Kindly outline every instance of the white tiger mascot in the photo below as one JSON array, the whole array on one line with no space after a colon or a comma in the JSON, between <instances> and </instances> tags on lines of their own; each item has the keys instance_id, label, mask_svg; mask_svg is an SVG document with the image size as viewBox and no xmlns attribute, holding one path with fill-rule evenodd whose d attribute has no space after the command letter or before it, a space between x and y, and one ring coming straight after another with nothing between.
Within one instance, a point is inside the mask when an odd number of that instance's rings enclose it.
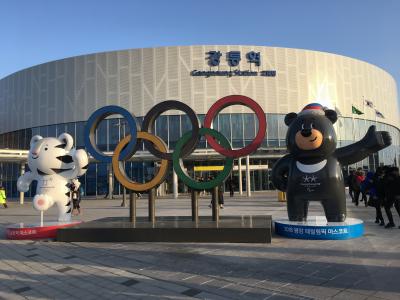
<instances>
[{"instance_id":1,"label":"white tiger mascot","mask_svg":"<svg viewBox=\"0 0 400 300\"><path fill-rule=\"evenodd\" d=\"M48 137L44 138L38 135L32 137L30 144L30 150L28 156L28 165L30 170L18 178L17 187L20 192L27 192L32 181L37 180L37 187L36 194L33 199L33 204L34 208L40 211L45 211L56 202L58 209L58 221L63 222L67 222L71 220L72 203L70 197L70 184L72 180L86 172L88 165L88 157L85 150L73 148L73 139L71 135L64 133L57 138Z\"/></svg>"}]
</instances>

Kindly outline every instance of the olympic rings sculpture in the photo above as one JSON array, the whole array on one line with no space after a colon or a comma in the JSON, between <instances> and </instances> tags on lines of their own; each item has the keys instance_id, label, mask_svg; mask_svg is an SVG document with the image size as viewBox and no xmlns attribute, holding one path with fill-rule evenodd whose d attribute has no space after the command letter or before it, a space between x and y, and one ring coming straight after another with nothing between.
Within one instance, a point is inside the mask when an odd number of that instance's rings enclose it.
<instances>
[{"instance_id":1,"label":"olympic rings sculpture","mask_svg":"<svg viewBox=\"0 0 400 300\"><path fill-rule=\"evenodd\" d=\"M85 127L85 144L89 153L98 161L112 164L115 176L120 183L126 188L136 192L147 191L157 186L163 182L168 170L168 164L172 160L174 170L179 178L189 187L196 190L210 189L222 183L230 173L233 167L233 159L247 155L257 150L263 141L266 132L267 124L264 112L258 103L248 97L240 95L230 95L220 99L213 104L205 116L203 128L196 114L188 105L176 100L169 100L158 103L147 113L141 127L136 117L125 109L114 105L102 107L94 112L89 118ZM249 108L256 114L258 121L258 131L253 141L248 145L240 149L233 150L229 141L224 135L212 128L213 121L220 111L232 105L243 105ZM184 169L182 159L194 151L200 138L200 135L204 135L209 145L217 152L226 157L223 170L213 179L209 181L199 182L191 178ZM163 140L154 134L155 120L163 113L171 109L182 111L187 114L192 125L192 130L185 133L177 142L175 150L171 153ZM96 144L95 133L100 122L109 116L119 114L126 120L131 133L119 142L111 156L106 155L99 150ZM128 178L123 167L123 162L133 156L141 144L142 140L147 150L162 161L156 175L150 181L143 183L135 182Z\"/></svg>"}]
</instances>

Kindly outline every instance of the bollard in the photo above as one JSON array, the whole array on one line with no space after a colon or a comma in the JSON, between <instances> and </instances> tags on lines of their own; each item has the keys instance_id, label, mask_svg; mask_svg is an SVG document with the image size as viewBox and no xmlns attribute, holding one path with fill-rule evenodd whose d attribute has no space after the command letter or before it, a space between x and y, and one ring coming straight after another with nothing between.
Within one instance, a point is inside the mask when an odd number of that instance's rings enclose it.
<instances>
[{"instance_id":1,"label":"bollard","mask_svg":"<svg viewBox=\"0 0 400 300\"><path fill-rule=\"evenodd\" d=\"M129 219L131 223L135 223L136 221L136 195L134 191L129 191L129 195L130 209L130 214Z\"/></svg>"},{"instance_id":2,"label":"bollard","mask_svg":"<svg viewBox=\"0 0 400 300\"><path fill-rule=\"evenodd\" d=\"M199 220L198 205L199 207L198 199L199 201L199 192L196 190L192 189L191 193L191 197L192 213L192 221L195 221L197 224Z\"/></svg>"},{"instance_id":3,"label":"bollard","mask_svg":"<svg viewBox=\"0 0 400 300\"><path fill-rule=\"evenodd\" d=\"M218 222L219 220L219 210L218 191L218 187L213 187L212 192L212 220Z\"/></svg>"},{"instance_id":4,"label":"bollard","mask_svg":"<svg viewBox=\"0 0 400 300\"><path fill-rule=\"evenodd\" d=\"M148 221L151 221L153 224L155 221L155 197L156 199L155 192L156 192L155 188L148 190Z\"/></svg>"}]
</instances>

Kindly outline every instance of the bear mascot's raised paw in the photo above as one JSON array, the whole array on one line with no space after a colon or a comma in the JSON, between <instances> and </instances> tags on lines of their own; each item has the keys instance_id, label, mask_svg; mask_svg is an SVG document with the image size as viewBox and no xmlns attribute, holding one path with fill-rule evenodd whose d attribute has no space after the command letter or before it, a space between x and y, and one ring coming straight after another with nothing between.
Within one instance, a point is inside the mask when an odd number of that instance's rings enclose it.
<instances>
[{"instance_id":1,"label":"bear mascot's raised paw","mask_svg":"<svg viewBox=\"0 0 400 300\"><path fill-rule=\"evenodd\" d=\"M384 148L391 144L391 138L388 132L376 130L375 126L371 126L362 140L342 148L336 149L337 139L333 125L337 120L337 113L333 110L327 109L316 103L308 104L299 114L290 113L285 116L285 124L289 127L287 132L286 141L289 154L277 161L273 167L272 174L272 181L276 188L287 193L287 204L289 221L306 221L307 217L309 201L321 201L328 222L343 222L346 218L346 212L345 189L341 166L355 163Z\"/></svg>"}]
</instances>

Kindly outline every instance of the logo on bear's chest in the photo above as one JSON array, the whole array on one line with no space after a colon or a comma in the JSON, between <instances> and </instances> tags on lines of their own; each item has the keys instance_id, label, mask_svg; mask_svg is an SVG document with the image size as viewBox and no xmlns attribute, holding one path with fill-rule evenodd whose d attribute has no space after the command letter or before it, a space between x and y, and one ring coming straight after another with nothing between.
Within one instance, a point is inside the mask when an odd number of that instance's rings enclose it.
<instances>
[{"instance_id":1,"label":"logo on bear's chest","mask_svg":"<svg viewBox=\"0 0 400 300\"><path fill-rule=\"evenodd\" d=\"M305 175L301 177L301 180L300 185L305 188L307 192L312 192L321 185L321 181L320 183L318 176L314 175Z\"/></svg>"}]
</instances>

